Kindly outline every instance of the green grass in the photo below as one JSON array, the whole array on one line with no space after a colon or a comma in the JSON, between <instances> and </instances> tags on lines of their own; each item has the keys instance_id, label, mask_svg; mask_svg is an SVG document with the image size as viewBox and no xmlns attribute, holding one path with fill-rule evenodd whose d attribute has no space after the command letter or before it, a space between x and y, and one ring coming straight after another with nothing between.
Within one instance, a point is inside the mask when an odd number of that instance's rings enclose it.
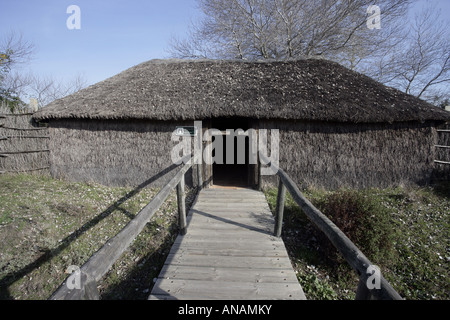
<instances>
[{"instance_id":1,"label":"green grass","mask_svg":"<svg viewBox=\"0 0 450 320\"><path fill-rule=\"evenodd\" d=\"M146 188L137 193L131 188L111 188L95 184L71 183L44 176L20 174L16 175L0 175L0 299L47 299L68 275L64 271L71 265L80 266L109 239L120 231L156 193L157 189ZM390 242L394 258L371 261L381 267L383 274L398 292L407 299L449 299L449 236L450 184L444 184L431 188L418 188L372 189L360 191L365 197L388 212L388 222L393 231ZM286 202L283 236L298 278L308 299L354 299L358 278L343 259L331 260L316 230L288 194ZM144 230L98 285L102 299L146 299L177 233L176 196L172 193ZM322 190L305 190L304 195L319 207L324 206L334 193ZM271 208L275 208L277 189L270 189L265 192ZM380 228L386 225L386 220L379 224L375 218L373 228Z\"/></svg>"},{"instance_id":2,"label":"green grass","mask_svg":"<svg viewBox=\"0 0 450 320\"><path fill-rule=\"evenodd\" d=\"M80 266L110 238L117 234L156 194L159 189L147 188L138 191L128 188L113 188L95 184L73 183L37 175L17 174L19 175L0 175L0 299L46 299L54 292L67 276L65 270L72 265ZM158 211L151 221L130 247L98 285L102 299L145 299L163 263L177 232L177 203L174 191Z\"/></svg>"},{"instance_id":3,"label":"green grass","mask_svg":"<svg viewBox=\"0 0 450 320\"><path fill-rule=\"evenodd\" d=\"M403 298L410 299L450 299L449 270L449 238L450 184L446 183L434 187L418 188L402 188L372 189L357 191L361 196L367 199L365 208L370 215L362 228L366 230L351 240L364 252L363 247L373 254L367 257L381 268L382 273ZM288 193L286 203L283 236L298 277L309 299L354 299L358 278L343 259L328 259L332 253L328 245L324 245L318 233ZM336 193L322 190L304 190L305 196L325 214L330 199L336 198ZM275 208L277 191L272 188L265 192L271 208ZM388 238L377 239L377 234L389 234ZM379 215L382 211L387 215L387 219L381 219ZM384 247L384 252L373 246ZM332 221L334 216L328 212ZM372 232L372 238L366 236ZM372 243L367 239L374 239Z\"/></svg>"}]
</instances>

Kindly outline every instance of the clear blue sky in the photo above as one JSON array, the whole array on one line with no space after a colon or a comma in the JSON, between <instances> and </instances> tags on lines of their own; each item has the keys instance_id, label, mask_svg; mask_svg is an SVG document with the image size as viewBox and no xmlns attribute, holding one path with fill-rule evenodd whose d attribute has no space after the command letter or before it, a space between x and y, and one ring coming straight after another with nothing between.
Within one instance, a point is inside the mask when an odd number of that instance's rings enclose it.
<instances>
[{"instance_id":1,"label":"clear blue sky","mask_svg":"<svg viewBox=\"0 0 450 320\"><path fill-rule=\"evenodd\" d=\"M174 34L184 35L191 19L195 19L197 12L195 0L149 0L145 1L123 0L36 0L3 0L0 9L0 29L2 34L11 30L22 33L23 38L34 43L38 47L29 68L37 74L68 78L81 73L90 85L120 72L132 66L154 58L163 58L167 56L168 39ZM81 11L81 30L69 30L65 24L70 15L66 13L68 6L73 4L79 6Z\"/></svg>"},{"instance_id":2,"label":"clear blue sky","mask_svg":"<svg viewBox=\"0 0 450 320\"><path fill-rule=\"evenodd\" d=\"M47 75L62 79L68 79L81 73L90 85L114 75L132 66L151 59L167 57L168 40L173 35L184 36L191 20L195 20L199 15L195 0L121 0L2 0L0 15L0 35L11 30L22 33L24 39L33 42L38 47L29 68L35 73L43 76ZM73 4L81 8L81 30L69 30L66 26L66 21L70 15L66 13L67 7ZM447 17L450 10L450 0L433 0L442 10L442 14ZM420 4L427 1L421 0Z\"/></svg>"}]
</instances>

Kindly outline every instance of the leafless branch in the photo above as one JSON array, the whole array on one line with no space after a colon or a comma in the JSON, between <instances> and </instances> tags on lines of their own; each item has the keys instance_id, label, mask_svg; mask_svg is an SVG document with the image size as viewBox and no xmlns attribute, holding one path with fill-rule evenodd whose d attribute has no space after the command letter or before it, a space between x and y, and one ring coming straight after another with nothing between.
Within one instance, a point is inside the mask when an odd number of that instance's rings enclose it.
<instances>
[{"instance_id":1,"label":"leafless branch","mask_svg":"<svg viewBox=\"0 0 450 320\"><path fill-rule=\"evenodd\" d=\"M31 59L36 49L34 44L24 39L22 34L12 31L0 38L0 54L5 54L9 58L3 61L8 64L8 68L29 62Z\"/></svg>"}]
</instances>

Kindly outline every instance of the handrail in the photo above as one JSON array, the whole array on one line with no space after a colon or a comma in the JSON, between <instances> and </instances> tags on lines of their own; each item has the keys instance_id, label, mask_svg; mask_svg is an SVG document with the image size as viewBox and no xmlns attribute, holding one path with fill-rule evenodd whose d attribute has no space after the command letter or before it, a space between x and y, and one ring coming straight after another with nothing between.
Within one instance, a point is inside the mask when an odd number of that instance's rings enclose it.
<instances>
[{"instance_id":1,"label":"handrail","mask_svg":"<svg viewBox=\"0 0 450 320\"><path fill-rule=\"evenodd\" d=\"M380 273L380 289L369 289L366 283L369 276L367 273L369 267L373 265L367 258L345 234L328 218L309 201L305 198L289 175L273 163L266 157L260 153L260 158L265 164L269 164L280 178L277 201L276 224L274 233L278 238L281 234L281 228L283 217L284 199L284 195L286 188L294 200L314 224L322 231L360 277L360 281L358 287L356 295L356 299L369 299L373 298L378 299L399 300L403 299Z\"/></svg>"},{"instance_id":2,"label":"handrail","mask_svg":"<svg viewBox=\"0 0 450 320\"><path fill-rule=\"evenodd\" d=\"M71 276L69 276L51 296L50 300L70 300L99 299L96 283L102 279L102 278L144 228L146 224L153 216L167 198L172 190L177 186L177 193L181 226L181 233L185 233L186 223L184 201L184 194L179 193L184 191L184 175L190 168L194 164L190 155L183 158L184 165L175 175L158 193L118 234L109 240L95 253L90 258L79 270L80 284L79 289L69 289L67 282Z\"/></svg>"}]
</instances>

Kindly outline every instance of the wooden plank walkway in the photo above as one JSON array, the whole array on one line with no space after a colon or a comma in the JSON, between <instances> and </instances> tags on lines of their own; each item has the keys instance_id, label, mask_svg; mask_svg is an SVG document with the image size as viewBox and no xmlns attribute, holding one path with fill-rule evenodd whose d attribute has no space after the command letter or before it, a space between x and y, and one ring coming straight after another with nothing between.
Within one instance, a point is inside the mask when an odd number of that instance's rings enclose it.
<instances>
[{"instance_id":1,"label":"wooden plank walkway","mask_svg":"<svg viewBox=\"0 0 450 320\"><path fill-rule=\"evenodd\" d=\"M234 300L249 299L306 299L302 289L297 280L282 239L273 236L274 220L263 193L255 190L243 189L210 188L201 191L196 202L189 212L187 219L188 226L186 236L179 235L172 248L150 295L150 299Z\"/></svg>"}]
</instances>

